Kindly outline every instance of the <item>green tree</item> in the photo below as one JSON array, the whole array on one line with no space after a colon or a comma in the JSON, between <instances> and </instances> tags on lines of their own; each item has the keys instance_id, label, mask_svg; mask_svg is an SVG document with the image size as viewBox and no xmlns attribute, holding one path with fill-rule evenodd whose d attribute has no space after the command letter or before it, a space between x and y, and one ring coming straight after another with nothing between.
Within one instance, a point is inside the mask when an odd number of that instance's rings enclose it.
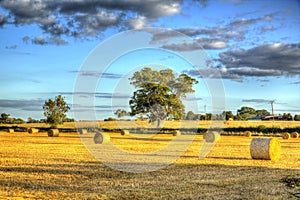
<instances>
[{"instance_id":1,"label":"green tree","mask_svg":"<svg viewBox=\"0 0 300 200\"><path fill-rule=\"evenodd\" d=\"M294 121L300 121L300 114L295 114L294 117Z\"/></svg>"},{"instance_id":2,"label":"green tree","mask_svg":"<svg viewBox=\"0 0 300 200\"><path fill-rule=\"evenodd\" d=\"M36 120L30 117L28 117L27 122L28 123L39 123L39 120Z\"/></svg>"},{"instance_id":3,"label":"green tree","mask_svg":"<svg viewBox=\"0 0 300 200\"><path fill-rule=\"evenodd\" d=\"M194 120L195 116L195 113L192 111L188 111L185 118L187 120Z\"/></svg>"},{"instance_id":4,"label":"green tree","mask_svg":"<svg viewBox=\"0 0 300 200\"><path fill-rule=\"evenodd\" d=\"M46 123L50 124L52 126L50 127L56 128L58 124L62 124L64 121L66 117L66 114L65 114L70 108L67 104L64 99L65 98L60 95L59 95L55 97L55 100L48 99L48 101L46 101L43 107L44 111L44 115L46 118Z\"/></svg>"},{"instance_id":5,"label":"green tree","mask_svg":"<svg viewBox=\"0 0 300 200\"><path fill-rule=\"evenodd\" d=\"M256 116L269 116L270 114L271 113L264 109L261 110L256 110Z\"/></svg>"},{"instance_id":6,"label":"green tree","mask_svg":"<svg viewBox=\"0 0 300 200\"><path fill-rule=\"evenodd\" d=\"M9 118L10 114L4 113L2 113L1 116L0 120L2 124L3 123L7 123L9 120Z\"/></svg>"},{"instance_id":7,"label":"green tree","mask_svg":"<svg viewBox=\"0 0 300 200\"><path fill-rule=\"evenodd\" d=\"M114 112L115 116L116 114L118 118L121 118L129 114L126 112L127 111L120 109L118 109Z\"/></svg>"},{"instance_id":8,"label":"green tree","mask_svg":"<svg viewBox=\"0 0 300 200\"><path fill-rule=\"evenodd\" d=\"M237 114L236 119L239 120L248 120L246 119L254 117L256 116L256 112L255 109L250 107L244 106L245 107L240 107L242 108L237 110Z\"/></svg>"},{"instance_id":9,"label":"green tree","mask_svg":"<svg viewBox=\"0 0 300 200\"><path fill-rule=\"evenodd\" d=\"M293 118L291 114L289 113L283 113L283 119L285 120L289 120L287 121L293 120Z\"/></svg>"},{"instance_id":10,"label":"green tree","mask_svg":"<svg viewBox=\"0 0 300 200\"><path fill-rule=\"evenodd\" d=\"M234 115L233 115L232 111L224 111L222 114L223 118L225 118L225 120L234 119Z\"/></svg>"},{"instance_id":11,"label":"green tree","mask_svg":"<svg viewBox=\"0 0 300 200\"><path fill-rule=\"evenodd\" d=\"M167 119L182 119L184 116L184 106L181 100L186 97L186 94L194 92L192 86L198 83L197 80L192 78L186 74L181 74L177 77L171 69L166 69L158 71L153 70L150 68L144 68L140 71L135 72L131 78L129 78L131 84L137 88L129 102L131 110L130 115L133 116L139 114L147 115L151 122L157 120L159 125L160 120Z\"/></svg>"}]
</instances>

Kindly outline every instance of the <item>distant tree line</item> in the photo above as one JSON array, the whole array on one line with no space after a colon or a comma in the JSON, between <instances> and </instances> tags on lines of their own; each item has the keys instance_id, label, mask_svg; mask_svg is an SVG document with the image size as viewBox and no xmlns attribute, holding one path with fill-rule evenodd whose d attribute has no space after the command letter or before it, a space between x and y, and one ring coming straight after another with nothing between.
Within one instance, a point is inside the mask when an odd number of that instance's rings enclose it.
<instances>
[{"instance_id":1,"label":"distant tree line","mask_svg":"<svg viewBox=\"0 0 300 200\"><path fill-rule=\"evenodd\" d=\"M197 114L192 111L188 111L181 120L235 120L240 121L252 119L258 119L256 120L263 119L267 116L271 116L270 112L264 109L260 110L254 110L256 109L250 107L244 106L237 110L237 112L235 116L232 112L233 111L223 111L222 113L218 114L207 113L205 114ZM300 114L298 114L294 115L294 117L289 113L283 113L276 116L280 116L280 119L283 120L291 121L292 120L296 121L300 121ZM130 116L130 113L129 113L124 110L118 109L114 113L118 118L122 118L126 116ZM137 119L144 120L148 120L148 118L144 116L141 116ZM112 121L117 119L115 119L110 117L104 121Z\"/></svg>"},{"instance_id":2,"label":"distant tree line","mask_svg":"<svg viewBox=\"0 0 300 200\"><path fill-rule=\"evenodd\" d=\"M271 116L270 112L264 109L260 110L254 110L256 109L250 107L245 106L240 108L242 109L238 109L236 115L233 114L232 111L223 111L223 113L217 114L205 113L207 114L196 114L192 111L188 111L185 117L185 120L238 120L242 121L244 120L255 119L259 120L260 119L264 120L266 116ZM300 115L298 114L294 115L294 117L289 113L285 113L277 115L277 119L279 115L281 117L278 119L284 120L288 120L288 121L292 120L296 121L300 121ZM267 119L271 119L273 118L269 118Z\"/></svg>"},{"instance_id":3,"label":"distant tree line","mask_svg":"<svg viewBox=\"0 0 300 200\"><path fill-rule=\"evenodd\" d=\"M4 113L2 113L0 119L0 124L16 124L33 123L45 123L48 121L45 119L33 119L32 117L28 117L27 121L24 120L20 118L14 118L10 117L9 118L10 114ZM65 122L75 122L75 119L71 118L66 118L62 121Z\"/></svg>"}]
</instances>

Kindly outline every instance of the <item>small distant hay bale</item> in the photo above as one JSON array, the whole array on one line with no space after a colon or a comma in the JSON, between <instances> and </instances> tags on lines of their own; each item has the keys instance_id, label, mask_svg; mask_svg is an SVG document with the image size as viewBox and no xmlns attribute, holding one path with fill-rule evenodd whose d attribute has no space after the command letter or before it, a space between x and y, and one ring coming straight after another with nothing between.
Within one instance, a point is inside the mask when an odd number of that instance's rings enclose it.
<instances>
[{"instance_id":1,"label":"small distant hay bale","mask_svg":"<svg viewBox=\"0 0 300 200\"><path fill-rule=\"evenodd\" d=\"M252 135L253 134L249 131L245 131L244 134L245 137L251 137Z\"/></svg>"},{"instance_id":2,"label":"small distant hay bale","mask_svg":"<svg viewBox=\"0 0 300 200\"><path fill-rule=\"evenodd\" d=\"M206 132L203 136L203 138L206 142L211 143L218 141L220 138L220 134L218 132L214 131L210 131Z\"/></svg>"},{"instance_id":3,"label":"small distant hay bale","mask_svg":"<svg viewBox=\"0 0 300 200\"><path fill-rule=\"evenodd\" d=\"M102 144L110 141L110 136L108 134L100 133L102 132L97 132L94 136L94 138L93 139L95 144Z\"/></svg>"},{"instance_id":4,"label":"small distant hay bale","mask_svg":"<svg viewBox=\"0 0 300 200\"><path fill-rule=\"evenodd\" d=\"M59 130L57 129L49 129L48 132L48 136L51 137L59 137Z\"/></svg>"},{"instance_id":5,"label":"small distant hay bale","mask_svg":"<svg viewBox=\"0 0 300 200\"><path fill-rule=\"evenodd\" d=\"M124 135L129 135L130 134L129 130L121 130L121 135L126 136Z\"/></svg>"},{"instance_id":6,"label":"small distant hay bale","mask_svg":"<svg viewBox=\"0 0 300 200\"><path fill-rule=\"evenodd\" d=\"M173 136L180 136L181 134L180 130L173 130L172 133Z\"/></svg>"},{"instance_id":7,"label":"small distant hay bale","mask_svg":"<svg viewBox=\"0 0 300 200\"><path fill-rule=\"evenodd\" d=\"M275 161L279 160L281 153L281 147L280 143L277 138L253 138L250 145L250 153L252 158L255 159L270 160Z\"/></svg>"},{"instance_id":8,"label":"small distant hay bale","mask_svg":"<svg viewBox=\"0 0 300 200\"><path fill-rule=\"evenodd\" d=\"M79 132L81 134L87 134L88 133L87 129L80 129Z\"/></svg>"},{"instance_id":9,"label":"small distant hay bale","mask_svg":"<svg viewBox=\"0 0 300 200\"><path fill-rule=\"evenodd\" d=\"M286 132L282 134L282 139L287 139L291 138L291 135L287 132Z\"/></svg>"},{"instance_id":10,"label":"small distant hay bale","mask_svg":"<svg viewBox=\"0 0 300 200\"><path fill-rule=\"evenodd\" d=\"M299 137L299 133L297 132L292 132L291 135L292 138L298 138Z\"/></svg>"},{"instance_id":11,"label":"small distant hay bale","mask_svg":"<svg viewBox=\"0 0 300 200\"><path fill-rule=\"evenodd\" d=\"M38 133L40 131L36 128L29 128L28 131L29 134Z\"/></svg>"},{"instance_id":12,"label":"small distant hay bale","mask_svg":"<svg viewBox=\"0 0 300 200\"><path fill-rule=\"evenodd\" d=\"M13 128L9 128L8 131L8 133L14 133L14 129Z\"/></svg>"}]
</instances>

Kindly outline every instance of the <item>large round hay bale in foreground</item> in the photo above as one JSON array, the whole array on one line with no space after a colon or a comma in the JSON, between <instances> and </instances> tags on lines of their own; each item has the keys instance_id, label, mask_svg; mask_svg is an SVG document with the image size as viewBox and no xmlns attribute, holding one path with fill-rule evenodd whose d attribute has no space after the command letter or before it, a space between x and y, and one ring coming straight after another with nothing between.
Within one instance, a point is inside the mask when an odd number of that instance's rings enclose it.
<instances>
[{"instance_id":1,"label":"large round hay bale in foreground","mask_svg":"<svg viewBox=\"0 0 300 200\"><path fill-rule=\"evenodd\" d=\"M38 133L40 131L36 128L29 128L28 131L28 133L33 134L34 133Z\"/></svg>"},{"instance_id":2,"label":"large round hay bale in foreground","mask_svg":"<svg viewBox=\"0 0 300 200\"><path fill-rule=\"evenodd\" d=\"M13 128L9 128L8 131L8 133L14 133L14 129Z\"/></svg>"},{"instance_id":3,"label":"large round hay bale in foreground","mask_svg":"<svg viewBox=\"0 0 300 200\"><path fill-rule=\"evenodd\" d=\"M251 137L252 133L249 131L245 131L244 134L245 137Z\"/></svg>"},{"instance_id":4,"label":"large round hay bale in foreground","mask_svg":"<svg viewBox=\"0 0 300 200\"><path fill-rule=\"evenodd\" d=\"M110 136L108 134L100 133L102 132L97 132L94 136L94 138L93 139L95 144L102 144L110 141Z\"/></svg>"},{"instance_id":5,"label":"large round hay bale in foreground","mask_svg":"<svg viewBox=\"0 0 300 200\"><path fill-rule=\"evenodd\" d=\"M286 132L282 134L282 139L288 139L292 136L287 132Z\"/></svg>"},{"instance_id":6,"label":"large round hay bale in foreground","mask_svg":"<svg viewBox=\"0 0 300 200\"><path fill-rule=\"evenodd\" d=\"M48 132L48 136L51 137L58 137L59 135L59 130L57 129L49 129Z\"/></svg>"},{"instance_id":7,"label":"large round hay bale in foreground","mask_svg":"<svg viewBox=\"0 0 300 200\"><path fill-rule=\"evenodd\" d=\"M88 133L87 129L79 129L79 133L82 134L87 134Z\"/></svg>"},{"instance_id":8,"label":"large round hay bale in foreground","mask_svg":"<svg viewBox=\"0 0 300 200\"><path fill-rule=\"evenodd\" d=\"M129 135L130 134L129 130L121 130L121 135L125 136L123 135Z\"/></svg>"},{"instance_id":9,"label":"large round hay bale in foreground","mask_svg":"<svg viewBox=\"0 0 300 200\"><path fill-rule=\"evenodd\" d=\"M203 136L204 140L206 141L204 142L212 143L218 141L220 139L220 135L219 132L213 131L210 131L206 132Z\"/></svg>"},{"instance_id":10,"label":"large round hay bale in foreground","mask_svg":"<svg viewBox=\"0 0 300 200\"><path fill-rule=\"evenodd\" d=\"M250 145L250 153L252 158L254 159L271 160L275 161L279 160L281 153L281 147L280 143L277 138L253 138Z\"/></svg>"},{"instance_id":11,"label":"large round hay bale in foreground","mask_svg":"<svg viewBox=\"0 0 300 200\"><path fill-rule=\"evenodd\" d=\"M298 138L299 137L299 133L297 132L292 132L291 135L292 138Z\"/></svg>"},{"instance_id":12,"label":"large round hay bale in foreground","mask_svg":"<svg viewBox=\"0 0 300 200\"><path fill-rule=\"evenodd\" d=\"M180 136L181 134L180 130L173 130L172 133L173 136Z\"/></svg>"}]
</instances>

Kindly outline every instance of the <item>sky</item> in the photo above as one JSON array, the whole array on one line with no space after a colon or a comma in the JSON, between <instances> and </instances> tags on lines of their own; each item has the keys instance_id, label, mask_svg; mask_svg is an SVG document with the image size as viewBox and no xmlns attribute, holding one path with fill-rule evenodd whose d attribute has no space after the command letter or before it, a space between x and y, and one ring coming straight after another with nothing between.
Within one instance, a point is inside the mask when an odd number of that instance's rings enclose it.
<instances>
[{"instance_id":1,"label":"sky","mask_svg":"<svg viewBox=\"0 0 300 200\"><path fill-rule=\"evenodd\" d=\"M0 0L0 113L8 113L12 117L27 119L29 117L37 119L44 118L42 107L45 101L58 95L63 95L71 108L67 117L73 117L77 120L92 119L102 119L114 116L113 112L119 108L129 111L128 102L134 90L128 79L135 72L147 66L157 70L170 68L177 74L186 73L200 81L194 87L195 93L190 95L184 100L186 111L220 113L226 109L236 114L237 109L246 106L271 111L270 101L274 100L274 114L285 113L300 114L300 2L296 0L180 0L100 0L63 0L59 1L33 0Z\"/></svg>"}]
</instances>

